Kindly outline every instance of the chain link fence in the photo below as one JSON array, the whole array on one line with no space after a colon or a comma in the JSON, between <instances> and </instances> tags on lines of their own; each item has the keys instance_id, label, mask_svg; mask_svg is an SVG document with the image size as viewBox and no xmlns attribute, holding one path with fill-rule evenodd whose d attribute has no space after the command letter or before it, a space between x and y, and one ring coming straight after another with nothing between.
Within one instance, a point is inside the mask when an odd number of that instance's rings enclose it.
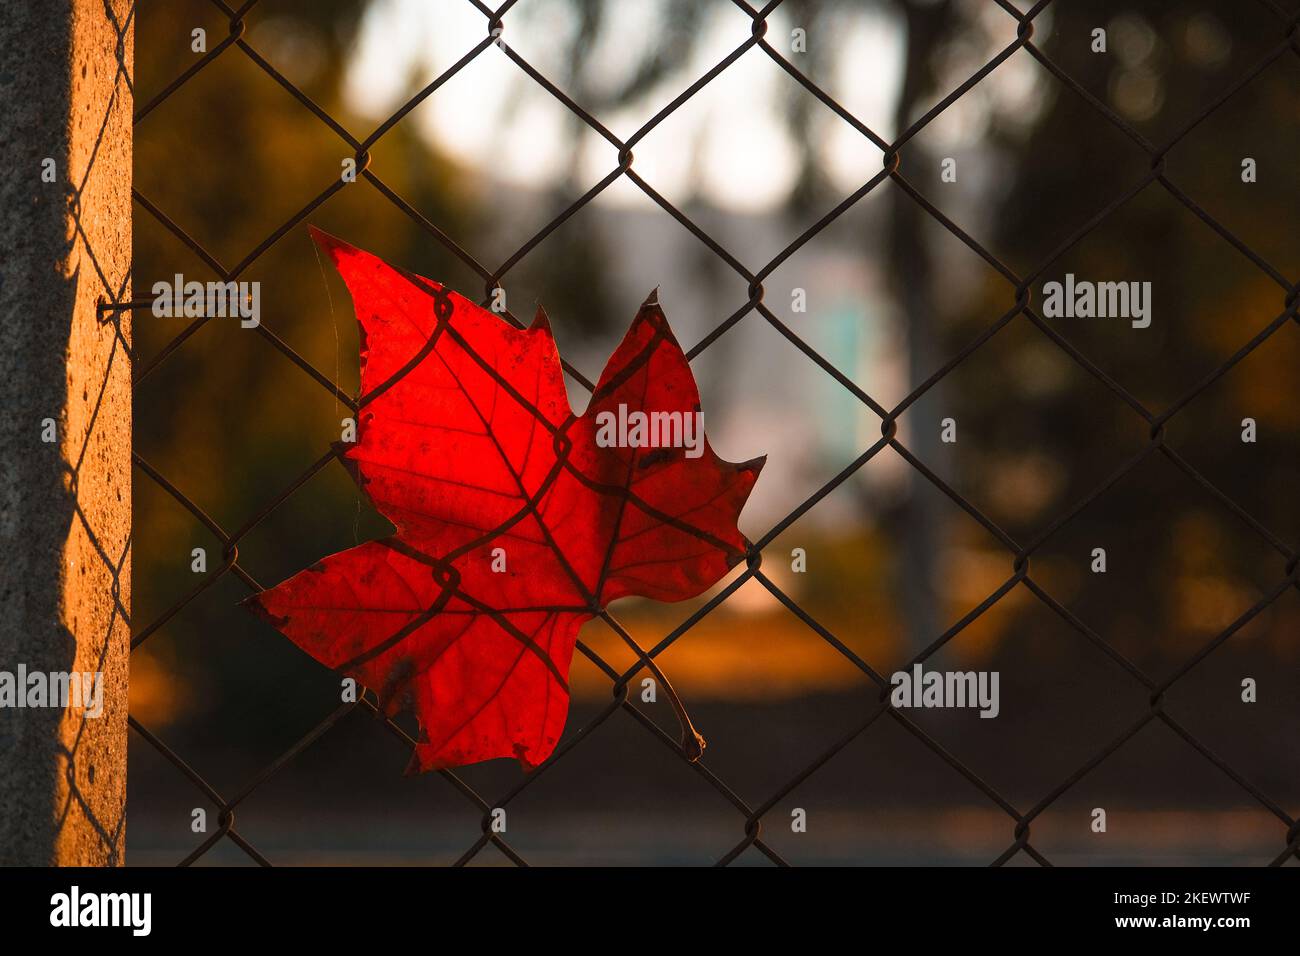
<instances>
[{"instance_id":1,"label":"chain link fence","mask_svg":"<svg viewBox=\"0 0 1300 956\"><path fill-rule=\"evenodd\" d=\"M768 37L768 19L782 0L758 8L734 0L752 24L749 36L626 139L621 139L510 47L507 29L514 0L497 9L469 0L483 17L483 39L366 135L357 136L300 90L246 40L247 18L256 14L257 0L238 6L211 0L229 24L229 34L156 94L138 95L137 124L221 57L245 57L337 135L341 156L355 159L356 183L336 178L231 266L223 263L145 194L134 192L140 215L153 218L227 283L234 280L340 190L369 187L482 278L485 306L515 266L618 179L627 179L748 285L748 298L688 351L693 360L745 317L755 314L881 419L881 436L858 457L751 544L743 572L652 647L640 647L610 612L599 615L637 654L637 663L621 671L580 641L576 647L610 680L611 700L592 720L570 728L549 761L502 794L479 794L455 772L440 771L442 778L483 816L481 833L467 833L462 865L490 849L519 866L527 861L491 824L492 809L508 806L616 715L624 714L645 729L646 745L668 748L735 809L735 845L716 861L724 866L752 848L779 865L788 862L764 838L764 823L772 809L878 721L891 721L960 775L1006 816L1007 846L991 863L1001 865L1023 855L1043 866L1052 862L1033 844L1031 827L1040 815L1150 723L1164 724L1277 820L1276 866L1300 855L1300 821L1194 735L1162 705L1168 690L1292 588L1297 588L1298 549L1201 475L1167 439L1166 427L1190 402L1283 328L1297 322L1297 286L1171 181L1165 168L1168 152L1274 62L1300 54L1297 17L1271 0L1254 0L1276 19L1276 46L1165 142L1152 142L1055 63L1035 40L1035 23L1052 0L1022 10L1008 0L996 0L996 7L1016 24L1016 38L891 141L872 130L802 72ZM1114 739L1098 739L1092 756L1030 806L1017 805L889 701L889 675L878 671L796 602L763 569L763 553L779 535L875 458L894 453L1003 544L1009 569L1003 582L958 621L938 635L905 666L926 661L1016 588L1025 590L1147 693L1148 711ZM1187 392L1164 409L1149 408L1084 355L1035 305L1031 290L1052 263L1145 190L1163 190L1278 286L1278 315ZM1245 612L1166 675L1146 673L1047 591L1031 571L1032 558L1047 541L1145 461L1158 456L1175 465L1277 554L1275 585ZM1150 437L1143 448L1028 540L1016 540L899 440L899 417L1010 322L1030 323L1081 369L1125 403ZM881 403L799 335L764 303L764 282L777 268L866 196L878 190L897 190L1005 279L1005 312L891 408ZM914 137L1011 57L1031 57L1145 153L1150 163L1144 178L1119 192L1028 273L1017 273L937 208L900 171L900 158ZM766 263L744 263L638 173L633 151L645 137L750 50L760 52L881 152L881 169ZM498 264L483 263L387 185L370 152L402 119L493 45L582 124L618 150L618 166ZM773 792L743 796L716 774L697 750L686 719L681 739L659 727L628 692L669 648L749 581L760 585L879 689L878 698L863 700L861 719ZM272 863L236 826L236 815L275 776L355 708L380 714L369 691L355 704L343 704L233 794L220 792L134 715L129 723L136 734L168 760L219 813L219 827L179 863L192 865L221 841L230 840L259 865ZM239 543L315 475L338 464L331 448L235 529L223 527L138 452L134 464L222 542L220 565L153 620L137 623L132 646L137 649L220 579L234 577L255 593L263 588L239 563ZM346 393L273 332L259 325L254 332L355 415L364 402ZM135 362L134 383L148 379L210 319L198 318L155 355ZM409 747L416 740L386 717L382 725ZM590 392L593 383L566 362L566 372ZM146 309L150 302L135 301L105 307Z\"/></svg>"}]
</instances>

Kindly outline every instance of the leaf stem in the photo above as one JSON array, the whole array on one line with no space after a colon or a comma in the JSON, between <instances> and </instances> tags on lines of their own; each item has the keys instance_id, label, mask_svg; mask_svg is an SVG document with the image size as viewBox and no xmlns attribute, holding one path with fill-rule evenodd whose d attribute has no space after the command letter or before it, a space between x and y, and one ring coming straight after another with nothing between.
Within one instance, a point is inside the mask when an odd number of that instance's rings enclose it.
<instances>
[{"instance_id":1,"label":"leaf stem","mask_svg":"<svg viewBox=\"0 0 1300 956\"><path fill-rule=\"evenodd\" d=\"M624 641L640 660L643 666L649 669L666 694L681 728L681 748L687 760L692 763L699 760L706 746L705 738L696 730L682 700L673 688L667 677L653 660L615 619L606 611L601 611L599 615Z\"/></svg>"}]
</instances>

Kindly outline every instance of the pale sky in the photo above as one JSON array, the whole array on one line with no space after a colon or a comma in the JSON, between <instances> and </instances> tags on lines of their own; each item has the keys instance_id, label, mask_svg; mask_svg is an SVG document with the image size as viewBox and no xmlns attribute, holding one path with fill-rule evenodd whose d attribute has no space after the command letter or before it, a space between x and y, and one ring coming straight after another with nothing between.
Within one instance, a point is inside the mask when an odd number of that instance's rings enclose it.
<instances>
[{"instance_id":1,"label":"pale sky","mask_svg":"<svg viewBox=\"0 0 1300 956\"><path fill-rule=\"evenodd\" d=\"M782 120L781 106L796 83L761 50L751 49L635 147L635 170L663 194L677 199L696 194L726 209L755 211L774 207L788 194L797 174L798 152ZM566 109L530 79L501 51L490 47L424 103L410 117L441 150L472 168L489 168L506 181L527 186L545 185L568 173ZM378 121L413 91L412 72L434 77L484 38L487 19L466 0L376 0L367 14L345 89L351 106ZM901 51L900 31L886 15L866 8L835 29L837 75L832 84L844 105L885 137L891 134ZM625 138L749 36L749 19L730 4L720 3L708 14L689 63L629 107L599 117L614 134ZM564 64L559 59L573 26L570 12L556 0L525 0L507 16L504 40L552 81L561 83ZM627 48L655 41L659 5L652 0L619 0L604 36L586 56L596 76L615 85L636 66ZM880 151L826 109L821 127L826 170L836 187L851 192L879 169ZM577 176L583 185L591 185L618 165L615 149L592 132L584 138ZM779 14L771 17L768 37L775 47L788 49L793 22ZM632 184L621 180L607 190L608 202L650 203ZM795 65L808 58L788 53ZM814 33L807 43L828 42Z\"/></svg>"}]
</instances>

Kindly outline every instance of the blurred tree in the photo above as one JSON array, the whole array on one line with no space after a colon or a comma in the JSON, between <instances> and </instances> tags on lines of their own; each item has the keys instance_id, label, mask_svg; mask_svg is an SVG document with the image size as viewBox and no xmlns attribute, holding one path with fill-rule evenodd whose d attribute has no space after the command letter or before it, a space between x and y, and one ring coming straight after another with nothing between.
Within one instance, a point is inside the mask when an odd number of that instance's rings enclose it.
<instances>
[{"instance_id":1,"label":"blurred tree","mask_svg":"<svg viewBox=\"0 0 1300 956\"><path fill-rule=\"evenodd\" d=\"M1042 283L1071 273L1093 280L1150 281L1153 292L1153 325L1138 331L1121 320L1049 320L1049 324L1156 414L1173 405L1283 311L1286 291L1158 183L1150 184L1074 247L1048 264L1049 253L1148 174L1152 159L1085 100L1043 70L1038 78L1053 98L1032 127L994 129L1022 160L1010 168L1010 187L995 208L990 245L1020 274L1046 266L1033 291L1040 306ZM1297 78L1300 58L1285 55L1223 104L1218 99L1275 49L1286 26L1263 5L1128 0L1095 5L1058 3L1033 39L1070 77L1158 148L1179 137L1164 159L1169 181L1287 277L1300 265L1291 236L1300 191ZM1148 657L1218 632L1282 577L1284 563L1243 522L1158 455L1118 485L1075 523L1044 548L1042 555L1085 570L1092 545L1108 543L1123 578L1082 572L1067 592L1088 623L1131 652ZM964 487L1023 542L1096 488L1108 473L1146 444L1148 427L1128 406L1071 364L1042 334L1033 331L1002 346L996 389L983 377L953 377L958 400L980 437L981 450L958 459ZM1279 401L1300 356L1293 327L1285 328L1171 420L1166 433L1171 446L1255 517L1291 542L1299 528L1295 495L1281 490L1294 480L1300 448L1300 419L1294 401ZM1006 283L997 279L945 337L950 353L965 344L1011 303ZM1004 493L1029 450L1043 454L1060 481L1036 482L1047 491L1039 500ZM1270 438L1258 448L1240 442L1240 421L1255 416ZM1241 181L1245 156L1267 171L1253 185ZM1094 29L1107 29L1108 53L1093 53L1090 40Z\"/></svg>"}]
</instances>

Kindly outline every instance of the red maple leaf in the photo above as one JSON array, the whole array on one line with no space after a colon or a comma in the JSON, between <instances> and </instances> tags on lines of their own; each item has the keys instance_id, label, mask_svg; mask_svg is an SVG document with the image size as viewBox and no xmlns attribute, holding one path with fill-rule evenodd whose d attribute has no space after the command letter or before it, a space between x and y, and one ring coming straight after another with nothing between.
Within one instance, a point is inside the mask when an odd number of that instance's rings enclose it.
<instances>
[{"instance_id":1,"label":"red maple leaf","mask_svg":"<svg viewBox=\"0 0 1300 956\"><path fill-rule=\"evenodd\" d=\"M604 370L585 414L575 417L568 404L556 342L540 308L530 329L519 329L433 281L405 272L318 230L312 232L349 287L360 327L361 394L355 443L341 446L341 457L397 534L334 555L249 600L248 604L315 659L376 691L386 714L412 708L422 728L409 772L451 767L511 755L529 771L550 756L564 728L569 702L568 670L580 626L617 598L634 595L672 602L700 594L744 558L748 543L735 524L763 462L728 463L711 452L700 428L694 446L686 429L700 422L698 390L687 361L652 293ZM638 411L658 428L635 432Z\"/></svg>"}]
</instances>

